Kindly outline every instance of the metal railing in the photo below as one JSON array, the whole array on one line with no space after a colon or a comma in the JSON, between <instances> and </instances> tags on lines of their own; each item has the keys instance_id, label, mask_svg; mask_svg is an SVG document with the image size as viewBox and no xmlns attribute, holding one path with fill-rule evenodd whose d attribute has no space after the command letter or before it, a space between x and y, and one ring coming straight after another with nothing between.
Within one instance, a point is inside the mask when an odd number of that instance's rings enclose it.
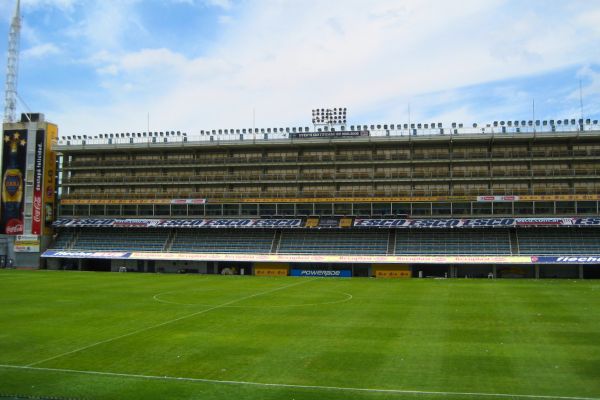
<instances>
[{"instance_id":1,"label":"metal railing","mask_svg":"<svg viewBox=\"0 0 600 400\"><path fill-rule=\"evenodd\" d=\"M181 175L160 175L156 174L119 176L82 176L63 177L62 186L90 185L151 184L209 184L232 183L242 184L300 182L314 183L323 181L334 183L341 180L362 181L383 181L446 180L475 179L490 180L496 178L532 179L551 178L559 179L580 178L600 178L600 169L534 169L532 170L479 170L467 171L463 170L441 171L434 171L376 172L346 173L342 172L330 173L270 174L247 174Z\"/></svg>"},{"instance_id":2,"label":"metal railing","mask_svg":"<svg viewBox=\"0 0 600 400\"><path fill-rule=\"evenodd\" d=\"M488 189L484 188L455 188L451 191L444 189L384 190L366 191L308 191L273 193L257 192L249 192L245 193L220 191L214 192L140 193L104 193L88 192L62 193L61 200L112 200L116 201L120 200L167 201L173 199L184 199L205 198L219 200L225 199L234 201L248 199L318 199L329 198L333 199L346 198L356 198L361 202L371 198L417 197L482 196L547 195L600 195L600 188L588 187L566 188L542 187L538 188L517 188L513 189L503 188Z\"/></svg>"},{"instance_id":3,"label":"metal railing","mask_svg":"<svg viewBox=\"0 0 600 400\"><path fill-rule=\"evenodd\" d=\"M62 167L65 169L83 167L99 168L110 167L137 166L141 167L150 166L154 168L158 166L170 166L175 165L180 166L201 167L231 165L254 165L278 163L288 164L307 163L358 162L407 161L462 161L471 160L504 161L508 159L534 159L549 158L554 159L578 157L600 157L600 150L591 149L587 151L582 150L562 151L542 151L488 152L466 152L442 154L438 153L406 155L402 154L380 155L361 155L357 156L339 155L330 157L318 156L287 158L271 158L267 157L251 159L247 159L232 157L213 158L151 159L140 159L134 160L130 159L118 160L74 160L70 162L64 161Z\"/></svg>"}]
</instances>

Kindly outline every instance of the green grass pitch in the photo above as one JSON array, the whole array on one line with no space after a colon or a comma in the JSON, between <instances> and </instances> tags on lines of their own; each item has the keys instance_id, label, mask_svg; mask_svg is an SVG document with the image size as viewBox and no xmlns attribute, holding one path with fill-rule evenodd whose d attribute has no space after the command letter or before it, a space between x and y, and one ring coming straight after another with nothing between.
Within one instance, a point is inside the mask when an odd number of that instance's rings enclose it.
<instances>
[{"instance_id":1,"label":"green grass pitch","mask_svg":"<svg viewBox=\"0 0 600 400\"><path fill-rule=\"evenodd\" d=\"M0 275L0 395L89 399L421 399L600 399L600 281L547 280L400 280L218 276L1 270Z\"/></svg>"}]
</instances>

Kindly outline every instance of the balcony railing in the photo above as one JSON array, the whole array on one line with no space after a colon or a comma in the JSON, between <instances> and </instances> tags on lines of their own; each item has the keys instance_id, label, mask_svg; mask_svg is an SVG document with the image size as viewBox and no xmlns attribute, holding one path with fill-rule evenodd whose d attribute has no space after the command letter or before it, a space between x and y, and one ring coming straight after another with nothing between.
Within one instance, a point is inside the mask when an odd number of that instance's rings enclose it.
<instances>
[{"instance_id":1,"label":"balcony railing","mask_svg":"<svg viewBox=\"0 0 600 400\"><path fill-rule=\"evenodd\" d=\"M288 192L236 192L228 191L160 193L153 192L135 193L80 192L70 193L62 193L62 199L87 201L85 200L143 200L147 201L158 200L206 198L219 200L268 199L303 199L307 200L325 198L337 199L344 198L355 198L362 203L370 198L399 197L412 197L481 196L556 195L600 195L600 187L555 188L551 187L542 187L540 188L496 188L492 189L480 188L455 188L451 190L443 189L384 190L384 189L371 191L357 190L349 190L333 191L323 190Z\"/></svg>"},{"instance_id":2,"label":"balcony railing","mask_svg":"<svg viewBox=\"0 0 600 400\"><path fill-rule=\"evenodd\" d=\"M475 170L471 171L457 170L450 172L445 170L431 171L410 171L396 172L378 171L374 173L370 172L338 172L270 174L250 174L174 175L163 175L155 174L128 176L75 176L64 178L62 182L63 186L89 185L94 184L100 185L149 184L180 184L184 185L193 184L232 183L241 184L303 182L327 181L333 183L337 181L350 180L358 182L363 181L389 181L466 180L476 179L483 180L491 180L495 178L540 179L550 178L554 179L591 178L600 178L600 169L536 169L532 170L491 170Z\"/></svg>"},{"instance_id":3,"label":"balcony railing","mask_svg":"<svg viewBox=\"0 0 600 400\"><path fill-rule=\"evenodd\" d=\"M588 157L600 157L600 150L591 149L589 150L559 151L543 151L539 150L527 151L501 152L497 151L487 152L470 151L449 153L413 153L412 157L408 154L371 154L349 155L345 154L313 156L245 158L237 157L215 157L148 159L101 160L74 160L63 164L63 168L82 167L95 167L146 166L156 167L158 165L170 166L174 165L193 166L249 164L298 163L363 162L408 161L479 160L504 161L508 159L522 159Z\"/></svg>"}]
</instances>

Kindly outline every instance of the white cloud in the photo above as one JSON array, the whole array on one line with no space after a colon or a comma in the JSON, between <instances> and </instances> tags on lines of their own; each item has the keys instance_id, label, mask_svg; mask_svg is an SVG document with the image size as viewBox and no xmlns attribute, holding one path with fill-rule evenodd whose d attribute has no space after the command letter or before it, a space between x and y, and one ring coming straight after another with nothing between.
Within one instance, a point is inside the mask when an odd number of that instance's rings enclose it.
<instances>
[{"instance_id":1,"label":"white cloud","mask_svg":"<svg viewBox=\"0 0 600 400\"><path fill-rule=\"evenodd\" d=\"M219 7L226 10L230 10L232 8L232 4L231 0L203 0L203 4L204 3L209 6Z\"/></svg>"},{"instance_id":2,"label":"white cloud","mask_svg":"<svg viewBox=\"0 0 600 400\"><path fill-rule=\"evenodd\" d=\"M233 23L233 17L229 15L220 15L218 18L220 24L229 24Z\"/></svg>"},{"instance_id":3,"label":"white cloud","mask_svg":"<svg viewBox=\"0 0 600 400\"><path fill-rule=\"evenodd\" d=\"M548 17L542 3L532 6L504 0L466 0L449 2L440 0L382 0L375 2L347 0L342 3L316 0L298 2L266 1L242 3L235 17L236 23L228 25L216 42L199 57L166 48L138 49L129 53L122 51L123 26L132 22L126 16L127 5L97 5L78 29L95 52L89 61L99 73L108 98L103 106L88 106L75 98L63 106L66 111L59 114L64 128L75 131L94 126L97 131L144 128L145 114L150 111L153 123L164 129L180 129L192 132L211 127L243 127L252 124L252 110L256 108L257 124L264 126L307 124L311 108L331 105L348 106L351 121L365 123L357 118L374 115L390 123L406 115L406 105L412 98L414 119L426 114L419 110L429 105L419 103L418 97L425 93L440 93L426 98L443 106L444 102L452 103L460 95L454 88L541 73L580 63L599 63L600 55L594 50L600 36L597 25L585 18L581 7L560 8ZM478 111L465 106L453 106L448 110L441 110L435 118L476 117ZM208 2L226 9L231 7L230 1ZM583 23L553 23L572 19ZM494 111L511 112L508 106ZM181 40L194 41L195 37L182 37ZM490 110L481 110L486 117Z\"/></svg>"},{"instance_id":4,"label":"white cloud","mask_svg":"<svg viewBox=\"0 0 600 400\"><path fill-rule=\"evenodd\" d=\"M135 32L140 32L144 30L136 15L133 11L133 5L141 0L104 0L88 3L84 8L83 14L78 22L66 29L68 35L73 39L96 51L107 50L117 51L121 48L125 39L125 34L132 34Z\"/></svg>"},{"instance_id":5,"label":"white cloud","mask_svg":"<svg viewBox=\"0 0 600 400\"><path fill-rule=\"evenodd\" d=\"M41 44L24 50L21 54L22 59L38 59L54 55L60 54L61 50L55 45L51 43Z\"/></svg>"}]
</instances>

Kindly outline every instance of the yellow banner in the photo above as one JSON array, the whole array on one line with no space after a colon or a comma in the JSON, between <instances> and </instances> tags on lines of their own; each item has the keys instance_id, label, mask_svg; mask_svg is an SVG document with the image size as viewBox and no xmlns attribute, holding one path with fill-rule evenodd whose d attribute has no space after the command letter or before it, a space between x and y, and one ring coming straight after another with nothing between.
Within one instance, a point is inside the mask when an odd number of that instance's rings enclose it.
<instances>
[{"instance_id":1,"label":"yellow banner","mask_svg":"<svg viewBox=\"0 0 600 400\"><path fill-rule=\"evenodd\" d=\"M45 152L44 159L43 182L43 210L42 219L44 227L42 232L46 235L52 234L52 223L55 219L56 213L56 164L57 158L56 153L53 149L53 145L57 142L58 132L58 125L50 124L48 122L45 134Z\"/></svg>"},{"instance_id":2,"label":"yellow banner","mask_svg":"<svg viewBox=\"0 0 600 400\"><path fill-rule=\"evenodd\" d=\"M228 203L339 203L370 203L393 202L439 202L462 201L477 201L477 196L442 196L438 197L352 197L342 198L338 197L334 198L256 198L234 199L208 199L207 203L215 204ZM67 205L90 204L95 205L122 204L171 204L173 199L63 199L60 204ZM531 195L519 196L519 201L600 201L600 194L592 195Z\"/></svg>"},{"instance_id":3,"label":"yellow banner","mask_svg":"<svg viewBox=\"0 0 600 400\"><path fill-rule=\"evenodd\" d=\"M286 268L255 268L253 273L257 276L287 276L288 274L288 269Z\"/></svg>"},{"instance_id":4,"label":"yellow banner","mask_svg":"<svg viewBox=\"0 0 600 400\"><path fill-rule=\"evenodd\" d=\"M531 195L519 196L519 201L587 201L596 201L600 200L600 195L596 194L591 195Z\"/></svg>"},{"instance_id":5,"label":"yellow banner","mask_svg":"<svg viewBox=\"0 0 600 400\"><path fill-rule=\"evenodd\" d=\"M171 204L171 199L63 199L60 204L67 205L78 205L82 204L101 205L129 205L142 204L140 205L149 204L160 204L158 205L167 204Z\"/></svg>"},{"instance_id":6,"label":"yellow banner","mask_svg":"<svg viewBox=\"0 0 600 400\"><path fill-rule=\"evenodd\" d=\"M376 278L410 278L413 276L412 275L411 271L403 270L376 270L375 273Z\"/></svg>"}]
</instances>

